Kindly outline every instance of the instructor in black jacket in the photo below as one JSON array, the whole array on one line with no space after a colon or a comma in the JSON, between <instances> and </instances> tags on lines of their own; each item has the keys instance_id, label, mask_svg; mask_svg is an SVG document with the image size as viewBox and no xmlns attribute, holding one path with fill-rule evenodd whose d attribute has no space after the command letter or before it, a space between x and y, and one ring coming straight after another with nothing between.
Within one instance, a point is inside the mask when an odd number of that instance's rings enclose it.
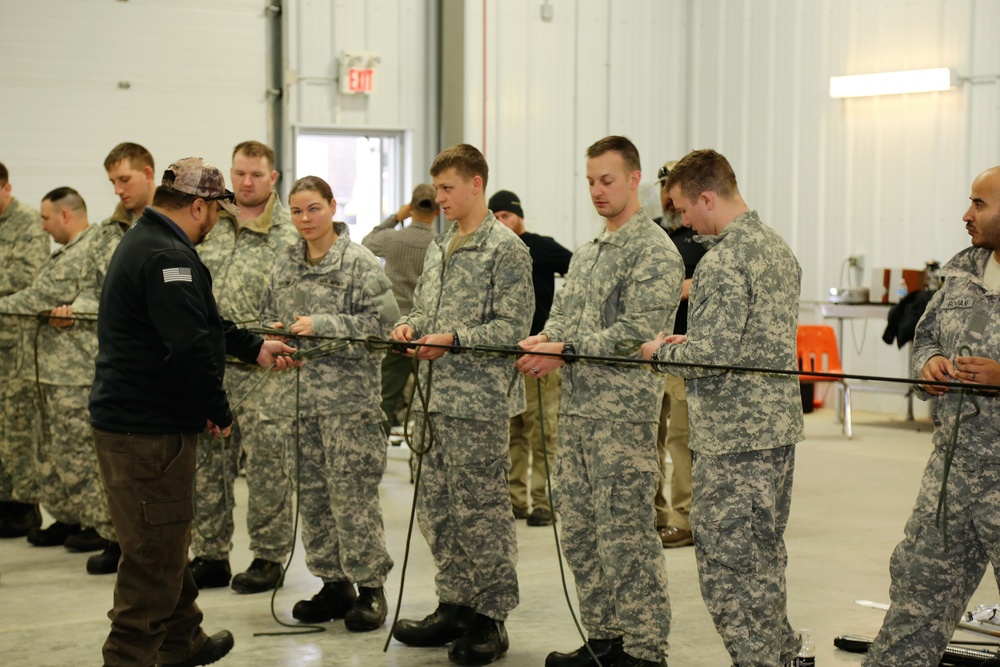
<instances>
[{"instance_id":1,"label":"instructor in black jacket","mask_svg":"<svg viewBox=\"0 0 1000 667\"><path fill-rule=\"evenodd\" d=\"M234 420L222 385L226 354L280 370L290 366L293 349L277 341L266 341L221 319L211 289L212 278L193 248L216 224L220 207L237 214L220 170L198 158L185 158L169 166L150 206L121 240L108 267L98 314L99 349L90 407L97 453L113 523L123 549L115 590L111 632L103 648L104 666L205 665L222 658L233 646L233 635L224 630L209 638L201 628L202 614L195 601L198 591L187 565L191 518L196 435L205 429L228 436Z\"/></svg>"}]
</instances>

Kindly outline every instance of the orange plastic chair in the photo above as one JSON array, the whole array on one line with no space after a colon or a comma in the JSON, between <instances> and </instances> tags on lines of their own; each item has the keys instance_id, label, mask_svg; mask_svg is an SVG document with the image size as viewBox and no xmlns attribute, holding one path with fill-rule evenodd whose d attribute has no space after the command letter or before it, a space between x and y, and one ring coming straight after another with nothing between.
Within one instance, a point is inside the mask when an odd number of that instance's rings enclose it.
<instances>
[{"instance_id":1,"label":"orange plastic chair","mask_svg":"<svg viewBox=\"0 0 1000 667\"><path fill-rule=\"evenodd\" d=\"M797 333L797 357L799 370L805 372L799 376L800 381L813 382L820 381L837 383L842 393L842 418L844 433L848 438L852 438L852 424L850 386L843 379L833 379L808 374L808 371L843 374L834 328L827 325L799 325Z\"/></svg>"}]
</instances>

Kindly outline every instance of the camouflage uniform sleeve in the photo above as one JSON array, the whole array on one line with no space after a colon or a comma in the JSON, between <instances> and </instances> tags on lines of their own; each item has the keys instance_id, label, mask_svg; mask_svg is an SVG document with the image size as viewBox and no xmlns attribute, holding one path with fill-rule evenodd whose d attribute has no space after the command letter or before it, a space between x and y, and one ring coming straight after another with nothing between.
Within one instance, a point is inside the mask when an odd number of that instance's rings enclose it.
<instances>
[{"instance_id":1,"label":"camouflage uniform sleeve","mask_svg":"<svg viewBox=\"0 0 1000 667\"><path fill-rule=\"evenodd\" d=\"M680 344L666 344L660 347L654 356L654 360L688 363L703 363L728 366L738 365L742 355L741 336L745 329L750 309L750 292L745 273L735 267L723 267L717 263L703 261L699 266L692 285L687 342ZM656 369L689 379L722 375L726 371L693 367L664 366Z\"/></svg>"},{"instance_id":2,"label":"camouflage uniform sleeve","mask_svg":"<svg viewBox=\"0 0 1000 667\"><path fill-rule=\"evenodd\" d=\"M550 310L548 318L539 334L546 336L549 341L557 342L561 341L565 342L567 300L569 293L565 286L570 284L576 269L574 265L583 254L579 251L573 255L569 264L569 268L566 274L566 282L562 288L556 290Z\"/></svg>"},{"instance_id":3,"label":"camouflage uniform sleeve","mask_svg":"<svg viewBox=\"0 0 1000 667\"><path fill-rule=\"evenodd\" d=\"M283 262L279 261L272 270L268 281L262 293L259 314L260 320L263 326L270 326L279 321L278 311L276 306L272 287L278 279ZM287 327L289 323L283 323Z\"/></svg>"},{"instance_id":4,"label":"camouflage uniform sleeve","mask_svg":"<svg viewBox=\"0 0 1000 667\"><path fill-rule=\"evenodd\" d=\"M76 280L65 276L60 276L54 271L47 271L39 274L30 285L12 294L0 298L0 311L28 315L46 312L57 306L67 305L61 301L67 293L76 293L78 285Z\"/></svg>"},{"instance_id":5,"label":"camouflage uniform sleeve","mask_svg":"<svg viewBox=\"0 0 1000 667\"><path fill-rule=\"evenodd\" d=\"M940 301L945 297L947 286L935 293L925 310L915 330L911 359L911 369L912 377L919 378L924 365L933 357L938 355L948 357L948 352L939 345L939 325L938 318ZM931 396L918 385L913 385L916 395L922 400L927 400Z\"/></svg>"},{"instance_id":6,"label":"camouflage uniform sleeve","mask_svg":"<svg viewBox=\"0 0 1000 667\"><path fill-rule=\"evenodd\" d=\"M362 257L357 260L352 271L350 312L334 313L315 313L311 315L314 335L323 336L344 336L354 338L363 338L371 335L386 337L389 332L389 328L399 317L399 311L391 291L391 284L385 276L375 258L370 255L367 259Z\"/></svg>"},{"instance_id":7,"label":"camouflage uniform sleeve","mask_svg":"<svg viewBox=\"0 0 1000 667\"><path fill-rule=\"evenodd\" d=\"M678 253L671 247L668 252L660 252L661 246L647 246L640 254L634 267L624 282L620 299L627 307L609 327L586 335L579 341L569 341L575 343L579 354L599 356L618 356L634 354L642 343L652 338L671 323L679 305L684 276L683 263Z\"/></svg>"},{"instance_id":8,"label":"camouflage uniform sleeve","mask_svg":"<svg viewBox=\"0 0 1000 667\"><path fill-rule=\"evenodd\" d=\"M6 265L0 273L0 294L11 294L27 287L50 254L50 246L49 235L42 230L39 217L37 226L34 219L23 225L24 232L12 246L6 254Z\"/></svg>"},{"instance_id":9,"label":"camouflage uniform sleeve","mask_svg":"<svg viewBox=\"0 0 1000 667\"><path fill-rule=\"evenodd\" d=\"M534 293L532 280L530 255L525 245L517 239L500 245L497 250L499 254L494 271L492 288L494 317L476 327L460 328L455 332L463 345L513 345L527 336L530 329L531 317L534 311Z\"/></svg>"}]
</instances>

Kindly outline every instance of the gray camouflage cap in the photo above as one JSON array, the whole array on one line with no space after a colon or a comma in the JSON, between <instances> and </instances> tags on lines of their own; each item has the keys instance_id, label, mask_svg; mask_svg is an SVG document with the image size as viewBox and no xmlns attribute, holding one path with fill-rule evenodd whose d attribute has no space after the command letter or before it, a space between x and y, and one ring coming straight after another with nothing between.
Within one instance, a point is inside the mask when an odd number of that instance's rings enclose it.
<instances>
[{"instance_id":1,"label":"gray camouflage cap","mask_svg":"<svg viewBox=\"0 0 1000 667\"><path fill-rule=\"evenodd\" d=\"M175 161L165 170L161 183L163 187L210 200L217 200L223 208L235 217L239 215L239 208L233 203L234 193L226 189L223 173L217 168L201 158L191 157Z\"/></svg>"}]
</instances>

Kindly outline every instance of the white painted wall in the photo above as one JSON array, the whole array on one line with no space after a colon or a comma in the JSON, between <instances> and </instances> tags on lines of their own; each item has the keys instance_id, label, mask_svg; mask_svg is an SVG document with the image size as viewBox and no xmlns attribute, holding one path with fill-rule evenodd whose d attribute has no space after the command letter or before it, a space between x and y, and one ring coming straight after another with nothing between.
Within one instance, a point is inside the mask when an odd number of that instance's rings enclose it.
<instances>
[{"instance_id":1,"label":"white painted wall","mask_svg":"<svg viewBox=\"0 0 1000 667\"><path fill-rule=\"evenodd\" d=\"M827 287L839 284L841 264L848 255L864 254L866 266L922 267L925 259L945 260L969 243L961 221L973 176L1000 161L1000 79L999 3L988 0L553 0L554 20L542 21L540 0L466 0L467 91L466 139L484 148L492 171L490 189L509 188L521 195L529 227L573 247L590 238L601 223L589 202L584 174L586 146L604 135L621 132L638 145L649 183L661 163L695 148L714 148L730 157L747 202L788 241L803 266L803 300L823 299ZM833 75L922 68L947 65L972 78L954 92L841 101L828 98L828 78ZM905 372L906 355L880 342L883 322L855 323L860 354L852 350L853 337L845 336L847 369L895 376ZM901 399L868 394L858 396L859 407L902 412ZM816 311L806 302L802 321L819 321Z\"/></svg>"},{"instance_id":2,"label":"white painted wall","mask_svg":"<svg viewBox=\"0 0 1000 667\"><path fill-rule=\"evenodd\" d=\"M92 222L107 217L118 202L102 164L110 149L123 140L141 143L153 153L159 174L174 159L196 155L218 164L228 176L232 146L245 139L266 140L265 107L265 27L262 0L131 0L32 0L28 2L4 2L0 24L0 92L3 116L0 125L0 159L10 170L14 195L36 207L45 192L66 184L79 190L87 202ZM130 83L128 89L118 88L122 81Z\"/></svg>"},{"instance_id":3,"label":"white painted wall","mask_svg":"<svg viewBox=\"0 0 1000 667\"><path fill-rule=\"evenodd\" d=\"M411 184L429 181L428 168L437 152L437 71L436 67L437 23L436 3L431 0L286 0L286 120L289 126L287 164L291 167L291 125L406 130L410 132L409 160L405 160L405 191L408 196ZM374 94L369 95L339 94L338 89L338 58L343 51L375 51L382 60L376 69Z\"/></svg>"},{"instance_id":4,"label":"white painted wall","mask_svg":"<svg viewBox=\"0 0 1000 667\"><path fill-rule=\"evenodd\" d=\"M492 168L488 191L507 187L522 196L529 226L575 248L601 227L587 196L584 151L592 141L614 132L628 135L638 144L649 184L660 164L693 148L714 147L731 158L747 201L788 240L804 267L803 300L815 300L839 280L841 263L848 254L864 254L867 266L920 266L929 258L944 260L968 243L960 221L973 175L1000 161L1000 3L993 0L549 0L553 21L541 20L542 0L440 0L465 3L465 139L483 148ZM196 154L227 167L232 145L246 138L267 139L265 0L34 0L5 3L0 29L0 92L3 96L0 159L11 169L15 195L33 204L54 186L68 184L82 190L94 219L104 218L116 202L101 163L118 141L135 140L153 150L159 171L175 158ZM436 0L286 0L286 123L409 130L411 139L406 186L423 179L437 149ZM827 97L829 75L937 66L954 66L967 80L957 92L842 101ZM336 92L336 57L342 50L373 50L382 55L375 96L342 96ZM881 323L869 322L861 354L846 354L849 370L900 374L906 357L878 341ZM819 319L806 302L802 319ZM888 410L902 403L890 397Z\"/></svg>"}]
</instances>

